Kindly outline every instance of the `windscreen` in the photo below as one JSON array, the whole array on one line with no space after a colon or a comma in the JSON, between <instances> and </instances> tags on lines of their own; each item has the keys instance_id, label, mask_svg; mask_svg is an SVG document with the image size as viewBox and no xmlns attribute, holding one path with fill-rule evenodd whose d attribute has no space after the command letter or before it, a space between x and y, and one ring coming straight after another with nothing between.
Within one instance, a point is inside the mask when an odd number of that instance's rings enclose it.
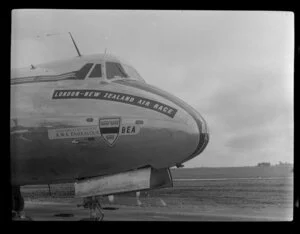
<instances>
[{"instance_id":1,"label":"windscreen","mask_svg":"<svg viewBox=\"0 0 300 234\"><path fill-rule=\"evenodd\" d=\"M106 62L106 73L107 79L120 78L127 78L128 76L124 70L120 63L112 62Z\"/></svg>"},{"instance_id":2,"label":"windscreen","mask_svg":"<svg viewBox=\"0 0 300 234\"><path fill-rule=\"evenodd\" d=\"M102 77L102 73L101 64L96 64L94 68L89 76L89 78L95 78Z\"/></svg>"},{"instance_id":3,"label":"windscreen","mask_svg":"<svg viewBox=\"0 0 300 234\"><path fill-rule=\"evenodd\" d=\"M128 65L124 64L121 65L124 67L125 71L128 75L129 77L134 79L137 80L144 82L145 82L144 80L136 70L132 67Z\"/></svg>"}]
</instances>

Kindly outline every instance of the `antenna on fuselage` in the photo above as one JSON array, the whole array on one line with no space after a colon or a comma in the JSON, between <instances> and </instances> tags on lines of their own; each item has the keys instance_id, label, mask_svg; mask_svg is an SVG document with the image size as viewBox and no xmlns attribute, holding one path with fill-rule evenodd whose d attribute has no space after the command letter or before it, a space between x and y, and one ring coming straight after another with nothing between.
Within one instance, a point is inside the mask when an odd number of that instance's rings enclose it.
<instances>
[{"instance_id":1,"label":"antenna on fuselage","mask_svg":"<svg viewBox=\"0 0 300 234\"><path fill-rule=\"evenodd\" d=\"M68 32L71 38L77 52L79 57L81 57L80 51L79 50L75 42L75 40L74 40L72 35L71 32Z\"/></svg>"},{"instance_id":2,"label":"antenna on fuselage","mask_svg":"<svg viewBox=\"0 0 300 234\"><path fill-rule=\"evenodd\" d=\"M81 58L81 54L79 50L73 37L71 33L72 32L68 32L68 33L70 36L74 46L77 52L79 58L80 56ZM54 33L50 34L45 34L45 36L51 36L65 34L63 33ZM41 37L39 36L38 36L36 37Z\"/></svg>"}]
</instances>

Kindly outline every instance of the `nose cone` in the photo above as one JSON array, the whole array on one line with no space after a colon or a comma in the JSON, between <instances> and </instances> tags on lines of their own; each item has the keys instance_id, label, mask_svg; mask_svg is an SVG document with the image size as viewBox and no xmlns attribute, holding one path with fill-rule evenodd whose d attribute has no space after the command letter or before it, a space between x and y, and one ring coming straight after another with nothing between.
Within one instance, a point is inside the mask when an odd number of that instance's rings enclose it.
<instances>
[{"instance_id":1,"label":"nose cone","mask_svg":"<svg viewBox=\"0 0 300 234\"><path fill-rule=\"evenodd\" d=\"M209 137L208 126L205 120L199 113L195 111L195 115L196 115L195 119L197 123L199 131L200 138L199 141L198 146L193 155L193 157L194 157L200 154L206 147L209 141Z\"/></svg>"},{"instance_id":2,"label":"nose cone","mask_svg":"<svg viewBox=\"0 0 300 234\"><path fill-rule=\"evenodd\" d=\"M189 105L182 100L177 97L158 88L151 85L138 82L118 81L118 84L122 84L128 86L136 88L140 91L144 91L148 94L155 95L161 103L170 103L170 105L178 109L177 114L173 117L169 119L170 123L180 123L179 125L184 127L176 129L170 127L169 132L173 132L175 136L182 136L175 141L174 140L175 144L170 145L169 150L172 150L172 157L165 157L173 161L168 161L169 165L171 165L183 163L195 157L201 153L206 147L209 141L209 137L208 128L207 124L203 117L194 109ZM164 122L164 129L166 129L165 124L168 122ZM166 149L166 144L164 144L163 148ZM184 143L185 147L181 145L179 145ZM182 135L180 134L185 133Z\"/></svg>"},{"instance_id":3,"label":"nose cone","mask_svg":"<svg viewBox=\"0 0 300 234\"><path fill-rule=\"evenodd\" d=\"M183 163L195 157L201 153L203 152L203 151L206 147L209 141L209 135L208 126L204 118L195 110L192 107L188 106L188 108L186 108L191 116L192 116L196 123L198 128L199 136L198 144L195 150L191 155L186 158L181 162Z\"/></svg>"}]
</instances>

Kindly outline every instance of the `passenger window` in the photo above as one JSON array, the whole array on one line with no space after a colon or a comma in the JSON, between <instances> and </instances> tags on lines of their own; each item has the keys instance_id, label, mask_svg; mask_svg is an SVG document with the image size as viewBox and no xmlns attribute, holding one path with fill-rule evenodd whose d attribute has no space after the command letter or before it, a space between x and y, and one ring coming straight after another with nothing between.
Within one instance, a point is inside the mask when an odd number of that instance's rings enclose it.
<instances>
[{"instance_id":1,"label":"passenger window","mask_svg":"<svg viewBox=\"0 0 300 234\"><path fill-rule=\"evenodd\" d=\"M121 65L121 64L113 62L106 62L106 71L107 79L118 78L127 78L128 76Z\"/></svg>"},{"instance_id":2,"label":"passenger window","mask_svg":"<svg viewBox=\"0 0 300 234\"><path fill-rule=\"evenodd\" d=\"M90 72L89 78L97 78L102 77L102 73L101 64L96 64L94 68L91 73Z\"/></svg>"}]
</instances>

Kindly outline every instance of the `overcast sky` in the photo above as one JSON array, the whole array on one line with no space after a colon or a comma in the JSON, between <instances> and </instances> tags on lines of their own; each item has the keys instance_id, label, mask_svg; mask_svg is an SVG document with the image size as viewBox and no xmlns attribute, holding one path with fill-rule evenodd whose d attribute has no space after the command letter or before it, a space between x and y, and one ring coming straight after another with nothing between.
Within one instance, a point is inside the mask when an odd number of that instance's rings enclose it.
<instances>
[{"instance_id":1,"label":"overcast sky","mask_svg":"<svg viewBox=\"0 0 300 234\"><path fill-rule=\"evenodd\" d=\"M294 125L293 113L294 19L294 14L289 12L187 11L140 11L34 10L21 10L12 12L12 67L21 67L44 62L73 57L77 54L67 34L51 37L43 37L47 33L63 33L71 31L82 54L103 53L106 47L108 52L116 55L130 62L139 72L147 82L174 94L197 109L207 121L210 129L210 141L204 152L199 156L186 163L186 167L213 166L240 166L255 165L259 162L266 161L276 165L279 161L293 162L293 147Z\"/></svg>"}]
</instances>

